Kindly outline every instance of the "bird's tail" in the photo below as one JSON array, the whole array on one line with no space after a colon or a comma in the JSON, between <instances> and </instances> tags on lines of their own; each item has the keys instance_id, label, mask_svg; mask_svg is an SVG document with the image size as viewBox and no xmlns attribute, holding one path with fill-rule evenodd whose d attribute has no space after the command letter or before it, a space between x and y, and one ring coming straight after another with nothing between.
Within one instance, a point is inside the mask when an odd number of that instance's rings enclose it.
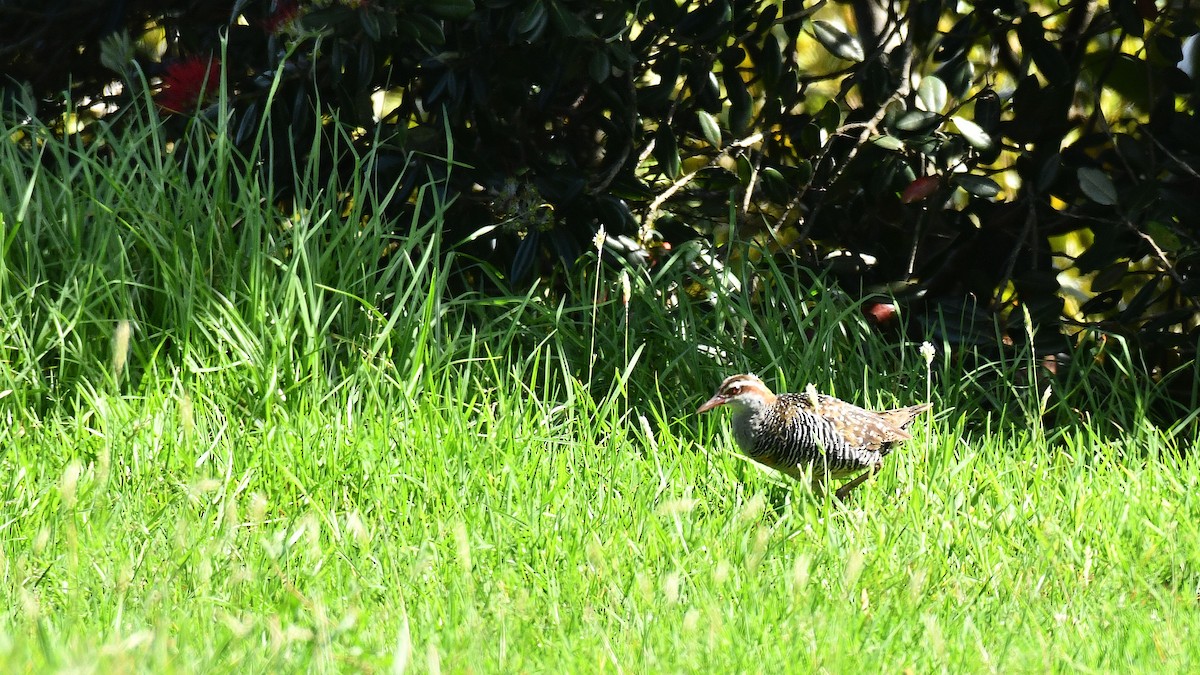
<instances>
[{"instance_id":1,"label":"bird's tail","mask_svg":"<svg viewBox=\"0 0 1200 675\"><path fill-rule=\"evenodd\" d=\"M907 429L918 415L928 410L933 406L929 403L922 404L894 409L880 413L890 424L900 429Z\"/></svg>"}]
</instances>

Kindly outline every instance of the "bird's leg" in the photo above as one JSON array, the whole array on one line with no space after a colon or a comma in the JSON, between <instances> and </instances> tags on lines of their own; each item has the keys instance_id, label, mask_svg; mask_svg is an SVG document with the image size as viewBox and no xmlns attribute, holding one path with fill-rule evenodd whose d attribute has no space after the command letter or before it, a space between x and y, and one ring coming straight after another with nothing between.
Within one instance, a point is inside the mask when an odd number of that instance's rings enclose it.
<instances>
[{"instance_id":1,"label":"bird's leg","mask_svg":"<svg viewBox=\"0 0 1200 675\"><path fill-rule=\"evenodd\" d=\"M844 500L852 490L879 472L881 468L881 463L877 463L868 470L838 488L834 495L840 500Z\"/></svg>"}]
</instances>

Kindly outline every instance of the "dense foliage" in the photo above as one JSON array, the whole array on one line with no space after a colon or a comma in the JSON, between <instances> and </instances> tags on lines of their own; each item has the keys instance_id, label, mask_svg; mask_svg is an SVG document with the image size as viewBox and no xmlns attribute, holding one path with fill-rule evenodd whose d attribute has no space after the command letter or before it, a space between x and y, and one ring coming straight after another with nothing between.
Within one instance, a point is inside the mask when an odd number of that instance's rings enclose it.
<instances>
[{"instance_id":1,"label":"dense foliage","mask_svg":"<svg viewBox=\"0 0 1200 675\"><path fill-rule=\"evenodd\" d=\"M541 0L143 1L6 4L0 23L5 110L42 119L96 117L115 125L149 89L183 156L186 125L196 119L228 137L275 184L274 201L288 208L288 174L311 154L333 154L344 122L380 157L367 176L332 167L346 181L378 186L377 202L391 216L409 213L417 185L432 177L450 200L445 230L460 252L497 265L503 277L467 265L457 278L465 286L521 285L569 266L605 231L605 250L636 265L651 267L674 249L694 257L693 298L739 279L769 302L777 277L760 273L762 254L832 275L856 296L899 296L912 318L907 328L995 353L1033 333L1050 369L1060 368L1064 325L1087 328L1078 335L1129 338L1153 374L1165 377L1196 354L1200 251L1193 213L1200 207L1200 119L1195 111L1199 82L1181 69L1185 41L1199 29L1182 7L1139 0L1045 4L1017 0L870 2ZM894 321L890 303L865 305L882 325ZM1183 377L1180 396L1196 395ZM324 128L326 145L308 140Z\"/></svg>"}]
</instances>

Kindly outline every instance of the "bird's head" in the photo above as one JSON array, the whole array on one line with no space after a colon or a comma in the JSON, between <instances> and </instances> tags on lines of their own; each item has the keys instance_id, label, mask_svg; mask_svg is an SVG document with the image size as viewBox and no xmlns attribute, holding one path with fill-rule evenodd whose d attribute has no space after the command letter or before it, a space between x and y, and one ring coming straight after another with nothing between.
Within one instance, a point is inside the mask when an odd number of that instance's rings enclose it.
<instances>
[{"instance_id":1,"label":"bird's head","mask_svg":"<svg viewBox=\"0 0 1200 675\"><path fill-rule=\"evenodd\" d=\"M703 413L722 405L730 404L736 409L748 409L772 405L775 401L776 397L766 385L756 376L752 374L740 374L726 378L713 396L698 409L696 413Z\"/></svg>"}]
</instances>

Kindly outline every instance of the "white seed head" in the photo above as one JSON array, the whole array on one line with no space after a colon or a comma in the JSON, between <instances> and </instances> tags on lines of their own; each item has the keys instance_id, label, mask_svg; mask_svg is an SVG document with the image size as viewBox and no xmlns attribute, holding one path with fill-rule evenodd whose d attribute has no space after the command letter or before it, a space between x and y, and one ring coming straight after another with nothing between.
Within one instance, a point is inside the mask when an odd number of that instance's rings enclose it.
<instances>
[{"instance_id":1,"label":"white seed head","mask_svg":"<svg viewBox=\"0 0 1200 675\"><path fill-rule=\"evenodd\" d=\"M927 367L932 364L932 362L936 354L936 350L930 342L926 341L921 344L919 349L920 353L924 357Z\"/></svg>"},{"instance_id":2,"label":"white seed head","mask_svg":"<svg viewBox=\"0 0 1200 675\"><path fill-rule=\"evenodd\" d=\"M605 229L602 225L597 232L593 239L593 244L597 251L601 251L607 238L607 234Z\"/></svg>"}]
</instances>

